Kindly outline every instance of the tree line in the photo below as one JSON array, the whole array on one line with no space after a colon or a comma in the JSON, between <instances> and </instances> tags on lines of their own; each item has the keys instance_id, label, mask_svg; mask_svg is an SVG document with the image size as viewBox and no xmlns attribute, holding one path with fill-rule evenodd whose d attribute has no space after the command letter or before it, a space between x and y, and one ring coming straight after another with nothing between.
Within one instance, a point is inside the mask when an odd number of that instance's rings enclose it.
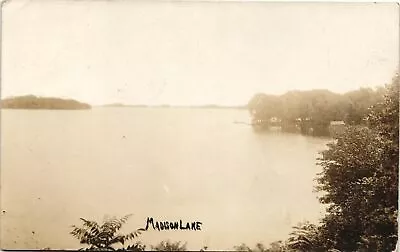
<instances>
[{"instance_id":1,"label":"tree line","mask_svg":"<svg viewBox=\"0 0 400 252\"><path fill-rule=\"evenodd\" d=\"M312 135L329 135L328 127L331 121L342 121L349 125L360 125L364 123L364 118L368 113L368 109L373 105L382 101L385 91L385 87L379 87L375 89L369 88L361 88L358 90L348 92L344 94L338 94L327 90L321 89L306 91L290 91L282 95L270 95L262 93L255 94L248 103L248 109L252 117L252 124L258 128L267 128L272 124L271 119L276 117L279 121L279 125L285 131L292 131L299 130L301 133L308 134L312 128Z\"/></svg>"},{"instance_id":2,"label":"tree line","mask_svg":"<svg viewBox=\"0 0 400 252\"><path fill-rule=\"evenodd\" d=\"M10 109L63 109L67 110L84 109L90 109L91 107L89 104L76 101L72 99L65 99L49 97L39 97L32 95L27 95L25 96L10 97L1 100L1 108Z\"/></svg>"}]
</instances>

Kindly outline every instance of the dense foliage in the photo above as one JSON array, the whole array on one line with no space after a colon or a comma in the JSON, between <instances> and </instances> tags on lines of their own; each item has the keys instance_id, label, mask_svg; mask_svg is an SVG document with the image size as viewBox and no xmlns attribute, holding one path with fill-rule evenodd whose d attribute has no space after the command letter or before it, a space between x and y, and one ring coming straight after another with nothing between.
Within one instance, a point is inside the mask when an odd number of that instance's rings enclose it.
<instances>
[{"instance_id":1,"label":"dense foliage","mask_svg":"<svg viewBox=\"0 0 400 252\"><path fill-rule=\"evenodd\" d=\"M399 128L399 78L395 77L392 84L388 85L384 101L377 104L371 108L364 127L349 127L344 134L337 138L336 142L329 145L329 149L323 152L320 160L323 170L318 179L318 189L326 193L320 198L321 202L328 205L327 214L322 223L320 234L324 239L326 247L333 247L342 251L391 251L396 247L397 236L398 188L399 142L398 136Z\"/></svg>"},{"instance_id":2,"label":"dense foliage","mask_svg":"<svg viewBox=\"0 0 400 252\"><path fill-rule=\"evenodd\" d=\"M253 124L269 126L272 118L279 118L281 128L286 131L290 131L297 128L301 132L307 134L312 127L314 135L329 135L328 128L331 121L343 121L349 125L358 125L363 124L363 119L368 113L368 108L382 100L384 92L384 88L379 88L375 90L368 88L361 88L358 90L346 93L342 95L326 90L296 91L291 91L279 96L269 95L260 93L255 95L248 103L248 108L252 116Z\"/></svg>"},{"instance_id":3,"label":"dense foliage","mask_svg":"<svg viewBox=\"0 0 400 252\"><path fill-rule=\"evenodd\" d=\"M89 109L92 107L88 104L79 102L75 100L70 99L66 99L46 97L38 97L31 95L26 95L28 96L23 96L7 98L1 101L1 108L16 109L66 109L70 110L81 109Z\"/></svg>"}]
</instances>

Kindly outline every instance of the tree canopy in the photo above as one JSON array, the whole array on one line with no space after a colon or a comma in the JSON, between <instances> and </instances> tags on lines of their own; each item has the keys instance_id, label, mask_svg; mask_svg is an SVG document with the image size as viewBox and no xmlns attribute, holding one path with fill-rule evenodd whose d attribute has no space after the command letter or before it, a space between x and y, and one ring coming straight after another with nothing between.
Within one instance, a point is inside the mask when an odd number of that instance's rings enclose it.
<instances>
[{"instance_id":1,"label":"tree canopy","mask_svg":"<svg viewBox=\"0 0 400 252\"><path fill-rule=\"evenodd\" d=\"M386 87L386 93L383 101L378 103L369 110L365 126L349 127L344 134L338 137L336 142L329 145L329 149L323 152L320 160L323 170L318 179L318 189L326 194L320 198L321 203L328 204L327 214L323 220L321 230L321 234L325 239L327 247L333 247L342 251L393 251L397 241L398 186L399 144L398 134L399 116L399 77L397 76L390 85Z\"/></svg>"},{"instance_id":2,"label":"tree canopy","mask_svg":"<svg viewBox=\"0 0 400 252\"><path fill-rule=\"evenodd\" d=\"M248 109L252 116L254 122L269 122L271 118L275 117L280 119L282 123L281 125L284 130L289 128L298 123L303 133L306 131L306 127L313 128L316 134L321 135L327 134L327 128L331 121L344 121L350 125L358 125L363 124L363 120L368 114L369 107L383 100L384 88L379 88L375 90L368 88L360 88L359 90L353 91L343 94L337 94L330 91L321 89L306 91L291 91L279 96L260 93L254 95L248 103Z\"/></svg>"}]
</instances>

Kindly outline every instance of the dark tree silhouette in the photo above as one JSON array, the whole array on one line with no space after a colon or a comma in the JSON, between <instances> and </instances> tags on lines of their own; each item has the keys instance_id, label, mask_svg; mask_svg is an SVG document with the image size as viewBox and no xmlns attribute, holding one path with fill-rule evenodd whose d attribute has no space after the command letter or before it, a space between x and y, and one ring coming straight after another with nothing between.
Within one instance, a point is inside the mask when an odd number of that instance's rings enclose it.
<instances>
[{"instance_id":1,"label":"dark tree silhouette","mask_svg":"<svg viewBox=\"0 0 400 252\"><path fill-rule=\"evenodd\" d=\"M114 217L105 220L101 225L94 221L87 220L83 218L80 218L84 224L80 227L73 225L73 230L69 233L78 239L79 239L80 243L89 245L89 250L115 250L114 245L119 243L123 245L128 241L132 240L140 234L146 229L140 228L133 232L126 234L121 234L117 233L126 222L131 215L127 215L119 219ZM141 248L139 246L130 246L129 249Z\"/></svg>"},{"instance_id":2,"label":"dark tree silhouette","mask_svg":"<svg viewBox=\"0 0 400 252\"><path fill-rule=\"evenodd\" d=\"M320 160L323 170L318 179L318 189L326 194L320 198L321 202L328 205L327 214L323 221L321 235L327 243L326 247L333 247L342 251L392 251L395 247L397 240L398 189L399 141L398 137L399 127L399 79L397 76L391 85L387 85L387 93L384 101L373 107L366 119L366 126L349 127L344 134L338 137L336 142L329 145L329 149L323 152Z\"/></svg>"}]
</instances>

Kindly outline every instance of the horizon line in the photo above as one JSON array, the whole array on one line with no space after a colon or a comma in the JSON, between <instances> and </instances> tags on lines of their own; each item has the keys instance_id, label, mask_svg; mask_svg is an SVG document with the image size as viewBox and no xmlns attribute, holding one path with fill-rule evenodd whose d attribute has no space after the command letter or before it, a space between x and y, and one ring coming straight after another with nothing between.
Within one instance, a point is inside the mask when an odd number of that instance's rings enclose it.
<instances>
[{"instance_id":1,"label":"horizon line","mask_svg":"<svg viewBox=\"0 0 400 252\"><path fill-rule=\"evenodd\" d=\"M38 98L50 98L66 100L74 100L81 103L85 103L93 107L116 106L124 106L128 107L130 106L153 107L228 107L247 107L247 102L244 104L223 104L213 103L191 104L184 104L162 103L158 103L154 104L150 103L136 103L112 102L92 103L76 98L64 96L42 95L35 94L29 93L31 94L9 95L5 97L1 97L1 101L6 99L10 99L19 97L34 96ZM386 84L377 85L373 87L369 86L361 86L356 89L349 90L344 92L337 92L324 88L300 89L296 89L288 90L280 94L274 94L260 91L258 92L254 92L253 96L248 98L249 102L256 94L262 94L279 97L288 93L293 92L298 92L321 91L327 91L339 95L343 95L347 93L363 89L370 89L376 91L380 88L385 88Z\"/></svg>"}]
</instances>

